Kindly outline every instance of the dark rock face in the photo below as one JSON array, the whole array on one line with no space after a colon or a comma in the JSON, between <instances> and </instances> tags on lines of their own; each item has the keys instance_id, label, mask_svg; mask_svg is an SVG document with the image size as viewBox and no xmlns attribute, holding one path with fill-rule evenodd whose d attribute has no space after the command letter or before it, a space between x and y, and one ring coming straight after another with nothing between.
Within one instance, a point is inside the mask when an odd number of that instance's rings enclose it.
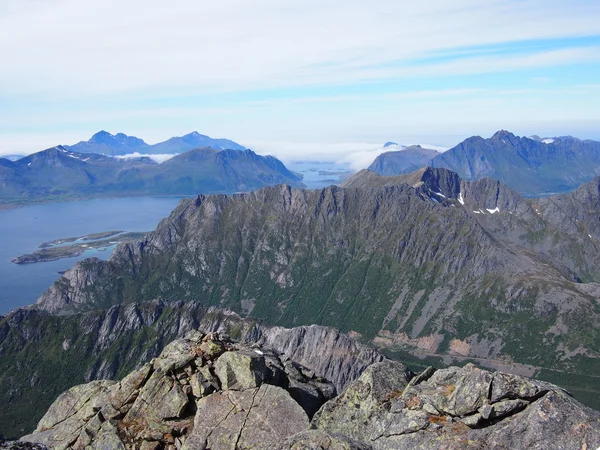
<instances>
[{"instance_id":1,"label":"dark rock face","mask_svg":"<svg viewBox=\"0 0 600 450\"><path fill-rule=\"evenodd\" d=\"M349 382L354 380L369 366L375 362L383 361L385 357L380 353L373 349L364 345L333 328L314 325L291 328L275 327L269 327L264 326L255 326L242 338L244 342L252 342L268 348L272 348L284 354L290 359L310 368L314 371L332 382L339 392L343 390Z\"/></svg>"},{"instance_id":2,"label":"dark rock face","mask_svg":"<svg viewBox=\"0 0 600 450\"><path fill-rule=\"evenodd\" d=\"M401 363L385 360L371 365L337 397L333 398L327 382L307 369L275 352L258 346L251 347L192 330L184 338L171 342L158 357L118 382L104 380L74 387L59 396L39 423L35 432L22 438L23 442L36 442L53 448L172 449L319 449L449 449L478 448L505 449L596 448L600 443L600 413L587 408L572 399L569 394L554 385L500 372L488 372L470 365L439 370L429 368L416 377ZM317 414L307 413L306 405L291 393L292 379L307 390L317 390L322 396Z\"/></svg>"},{"instance_id":3,"label":"dark rock face","mask_svg":"<svg viewBox=\"0 0 600 450\"><path fill-rule=\"evenodd\" d=\"M17 441L4 441L0 440L0 449L11 450L48 450L48 448L44 445L36 443L23 442Z\"/></svg>"},{"instance_id":4,"label":"dark rock face","mask_svg":"<svg viewBox=\"0 0 600 450\"><path fill-rule=\"evenodd\" d=\"M499 180L513 189L527 196L545 195L572 190L600 175L600 142L581 140L569 137L557 138L548 143L518 136L506 131L499 131L490 138L472 137L467 139L453 148L433 158L427 165L439 168L447 168L456 172L465 180L475 180L483 178L493 178Z\"/></svg>"},{"instance_id":5,"label":"dark rock face","mask_svg":"<svg viewBox=\"0 0 600 450\"><path fill-rule=\"evenodd\" d=\"M378 156L368 168L369 170L385 176L404 174L410 173L426 166L428 162L439 154L439 152L416 145L411 146L399 151L385 152ZM394 143L387 143L392 145Z\"/></svg>"}]
</instances>

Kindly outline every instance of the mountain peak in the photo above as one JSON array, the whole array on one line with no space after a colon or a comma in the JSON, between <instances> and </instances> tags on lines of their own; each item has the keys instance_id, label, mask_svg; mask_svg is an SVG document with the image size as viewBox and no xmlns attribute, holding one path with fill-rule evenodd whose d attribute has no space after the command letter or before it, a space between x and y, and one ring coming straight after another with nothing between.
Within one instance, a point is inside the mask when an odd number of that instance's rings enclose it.
<instances>
[{"instance_id":1,"label":"mountain peak","mask_svg":"<svg viewBox=\"0 0 600 450\"><path fill-rule=\"evenodd\" d=\"M100 130L100 131L96 133L91 137L90 141L94 142L103 143L112 138L114 138L114 136L110 133L104 130Z\"/></svg>"},{"instance_id":2,"label":"mountain peak","mask_svg":"<svg viewBox=\"0 0 600 450\"><path fill-rule=\"evenodd\" d=\"M383 147L385 148L393 146L397 147L398 145L399 147L399 144L395 142L389 141L385 143Z\"/></svg>"},{"instance_id":3,"label":"mountain peak","mask_svg":"<svg viewBox=\"0 0 600 450\"><path fill-rule=\"evenodd\" d=\"M493 135L491 139L495 140L506 139L516 138L516 136L512 133L506 130L499 130Z\"/></svg>"},{"instance_id":4,"label":"mountain peak","mask_svg":"<svg viewBox=\"0 0 600 450\"><path fill-rule=\"evenodd\" d=\"M78 151L94 152L94 150L87 148L79 148L93 145L107 146L115 148L126 148L132 152L148 146L143 140L133 136L129 136L123 133L118 133L114 135L104 130L101 130L93 135L89 141L76 144L73 148Z\"/></svg>"}]
</instances>

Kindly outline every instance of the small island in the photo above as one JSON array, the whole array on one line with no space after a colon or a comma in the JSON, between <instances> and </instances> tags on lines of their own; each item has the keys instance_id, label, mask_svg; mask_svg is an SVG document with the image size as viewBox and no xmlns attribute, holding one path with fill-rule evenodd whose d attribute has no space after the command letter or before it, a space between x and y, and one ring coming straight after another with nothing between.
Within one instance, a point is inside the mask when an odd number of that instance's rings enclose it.
<instances>
[{"instance_id":1,"label":"small island","mask_svg":"<svg viewBox=\"0 0 600 450\"><path fill-rule=\"evenodd\" d=\"M106 232L96 233L83 236L60 239L42 243L38 246L39 250L34 251L33 253L22 255L11 260L14 264L28 264L53 261L64 258L77 257L87 250L93 249L101 251L120 243L133 241L141 238L147 234L146 232L136 232L108 231Z\"/></svg>"}]
</instances>

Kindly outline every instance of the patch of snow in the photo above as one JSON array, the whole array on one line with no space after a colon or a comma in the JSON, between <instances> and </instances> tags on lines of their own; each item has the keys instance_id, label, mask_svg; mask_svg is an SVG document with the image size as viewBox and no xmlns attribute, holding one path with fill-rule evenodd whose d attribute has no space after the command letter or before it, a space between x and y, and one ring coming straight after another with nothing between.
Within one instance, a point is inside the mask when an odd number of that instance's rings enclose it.
<instances>
[{"instance_id":1,"label":"patch of snow","mask_svg":"<svg viewBox=\"0 0 600 450\"><path fill-rule=\"evenodd\" d=\"M434 192L434 194L444 198L446 198L445 195L441 194L443 193L438 192Z\"/></svg>"},{"instance_id":2,"label":"patch of snow","mask_svg":"<svg viewBox=\"0 0 600 450\"><path fill-rule=\"evenodd\" d=\"M591 238L593 237L589 234L587 235Z\"/></svg>"},{"instance_id":3,"label":"patch of snow","mask_svg":"<svg viewBox=\"0 0 600 450\"><path fill-rule=\"evenodd\" d=\"M258 350L255 349L254 352L260 355L264 355L264 353L262 351Z\"/></svg>"},{"instance_id":4,"label":"patch of snow","mask_svg":"<svg viewBox=\"0 0 600 450\"><path fill-rule=\"evenodd\" d=\"M30 163L32 162L28 163L28 166L31 166L32 163Z\"/></svg>"},{"instance_id":5,"label":"patch of snow","mask_svg":"<svg viewBox=\"0 0 600 450\"><path fill-rule=\"evenodd\" d=\"M473 213L477 214L481 214L482 212L481 211L473 210Z\"/></svg>"},{"instance_id":6,"label":"patch of snow","mask_svg":"<svg viewBox=\"0 0 600 450\"><path fill-rule=\"evenodd\" d=\"M460 192L458 198L458 202L462 205L464 205L464 200L462 196L462 192Z\"/></svg>"},{"instance_id":7,"label":"patch of snow","mask_svg":"<svg viewBox=\"0 0 600 450\"><path fill-rule=\"evenodd\" d=\"M493 209L487 209L487 211L491 214L492 214L496 213L500 211L499 208L500 207L497 207Z\"/></svg>"},{"instance_id":8,"label":"patch of snow","mask_svg":"<svg viewBox=\"0 0 600 450\"><path fill-rule=\"evenodd\" d=\"M547 138L549 139L543 139L542 142L546 144L550 144L554 142L554 139L553 139Z\"/></svg>"},{"instance_id":9,"label":"patch of snow","mask_svg":"<svg viewBox=\"0 0 600 450\"><path fill-rule=\"evenodd\" d=\"M139 152L135 152L135 153L123 155L114 156L114 158L119 159L133 159L138 158L147 157L153 160L159 164L168 160L178 155L174 154L140 154Z\"/></svg>"}]
</instances>

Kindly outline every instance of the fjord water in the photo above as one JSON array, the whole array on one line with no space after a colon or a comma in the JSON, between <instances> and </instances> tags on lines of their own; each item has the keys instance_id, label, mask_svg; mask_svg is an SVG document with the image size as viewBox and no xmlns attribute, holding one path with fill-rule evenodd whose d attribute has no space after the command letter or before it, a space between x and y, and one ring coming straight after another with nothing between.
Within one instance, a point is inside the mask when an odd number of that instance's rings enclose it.
<instances>
[{"instance_id":1,"label":"fjord water","mask_svg":"<svg viewBox=\"0 0 600 450\"><path fill-rule=\"evenodd\" d=\"M161 219L169 214L182 197L140 197L130 198L98 199L74 202L51 203L30 206L9 210L0 210L0 315L18 307L31 304L60 276L58 272L69 269L75 262L93 256L108 260L113 249L101 251L90 250L75 258L67 258L49 262L21 265L14 264L10 260L18 256L35 251L40 243L57 239L85 235L93 233L113 230L134 231L152 231Z\"/></svg>"}]
</instances>

